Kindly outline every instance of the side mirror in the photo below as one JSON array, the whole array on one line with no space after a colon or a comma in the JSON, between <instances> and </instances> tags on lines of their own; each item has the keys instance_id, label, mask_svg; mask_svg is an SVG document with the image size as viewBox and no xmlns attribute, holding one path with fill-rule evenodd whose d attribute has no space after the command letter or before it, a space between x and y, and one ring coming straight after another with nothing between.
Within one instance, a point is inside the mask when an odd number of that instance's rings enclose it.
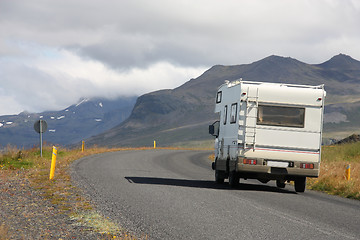
<instances>
[{"instance_id":1,"label":"side mirror","mask_svg":"<svg viewBox=\"0 0 360 240\"><path fill-rule=\"evenodd\" d=\"M210 135L214 135L215 131L215 129L214 125L209 125L209 133Z\"/></svg>"},{"instance_id":2,"label":"side mirror","mask_svg":"<svg viewBox=\"0 0 360 240\"><path fill-rule=\"evenodd\" d=\"M211 125L209 125L209 134L211 134L213 136L218 137L219 133L219 127L220 123L221 122L217 121L215 122Z\"/></svg>"}]
</instances>

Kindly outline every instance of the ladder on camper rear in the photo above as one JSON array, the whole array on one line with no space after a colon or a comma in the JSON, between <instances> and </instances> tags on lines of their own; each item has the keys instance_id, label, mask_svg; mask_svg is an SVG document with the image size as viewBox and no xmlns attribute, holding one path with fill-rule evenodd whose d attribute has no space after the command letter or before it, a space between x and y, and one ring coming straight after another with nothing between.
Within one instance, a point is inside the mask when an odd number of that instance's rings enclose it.
<instances>
[{"instance_id":1,"label":"ladder on camper rear","mask_svg":"<svg viewBox=\"0 0 360 240\"><path fill-rule=\"evenodd\" d=\"M243 129L244 133L243 148L246 149L252 148L254 152L255 151L256 139L256 128L257 116L258 108L259 90L258 88L254 89L253 87L251 90L249 86L247 89L246 96L247 94L246 101L246 107L244 110L244 122Z\"/></svg>"}]
</instances>

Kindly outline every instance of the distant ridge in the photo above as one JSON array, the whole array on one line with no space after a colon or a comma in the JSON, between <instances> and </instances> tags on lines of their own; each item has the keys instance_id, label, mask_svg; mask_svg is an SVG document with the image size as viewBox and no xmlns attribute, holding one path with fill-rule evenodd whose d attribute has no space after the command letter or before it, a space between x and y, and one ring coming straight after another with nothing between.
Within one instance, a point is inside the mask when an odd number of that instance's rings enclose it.
<instances>
[{"instance_id":1,"label":"distant ridge","mask_svg":"<svg viewBox=\"0 0 360 240\"><path fill-rule=\"evenodd\" d=\"M39 135L33 130L33 123L41 118L47 122L48 128L43 137L44 141L49 144L62 145L70 145L103 132L119 124L129 116L135 103L136 97L122 98L111 100L100 98L81 98L78 103L59 111L48 111L40 113L35 113L23 112L17 115L0 116L0 150L8 145L16 146L20 148L27 148L35 146L39 144Z\"/></svg>"},{"instance_id":2,"label":"distant ridge","mask_svg":"<svg viewBox=\"0 0 360 240\"><path fill-rule=\"evenodd\" d=\"M104 133L93 137L88 140L89 144L112 146L142 146L151 144L154 139L158 140L161 145L170 145L195 141L212 140L207 131L207 126L219 117L214 114L214 101L216 90L225 80L236 80L240 78L253 81L316 85L324 84L328 94L327 101L330 107L325 108L325 119L328 113L332 119L324 125L326 134L336 131L341 132L351 131L355 128L360 129L360 85L360 66L358 61L344 54L340 54L321 64L307 64L292 58L272 55L261 60L248 64L226 66L222 65L215 65L199 76L174 89L158 91L146 94L139 97L129 118L118 126Z\"/></svg>"},{"instance_id":3,"label":"distant ridge","mask_svg":"<svg viewBox=\"0 0 360 240\"><path fill-rule=\"evenodd\" d=\"M352 135L334 143L335 144L341 144L350 143L359 142L360 140L360 135L356 134L352 134Z\"/></svg>"},{"instance_id":4,"label":"distant ridge","mask_svg":"<svg viewBox=\"0 0 360 240\"><path fill-rule=\"evenodd\" d=\"M48 130L44 135L44 139L48 144L73 145L86 138L87 146L94 145L111 147L126 146L152 146L155 139L159 146L180 145L192 145L193 143L206 141L211 142L212 138L208 133L208 125L219 118L214 112L214 99L217 88L227 80L231 81L239 79L254 81L317 85L324 84L327 92L324 122L324 137L331 139L341 139L354 133L360 135L360 62L345 54L339 54L320 64L307 64L290 57L284 57L273 55L252 63L239 65L216 65L210 68L198 77L190 80L177 88L152 92L138 97L111 100L101 99L81 99L78 103L60 111L49 111L41 113L30 113L24 112L17 115L0 116L0 149L10 144L20 147L31 147L38 144L38 135L33 128L33 123L41 117L48 122Z\"/></svg>"},{"instance_id":5,"label":"distant ridge","mask_svg":"<svg viewBox=\"0 0 360 240\"><path fill-rule=\"evenodd\" d=\"M340 54L333 57L329 60L323 63L318 65L319 66L323 68L330 69L352 70L360 70L360 61L358 61L347 55L343 54Z\"/></svg>"}]
</instances>

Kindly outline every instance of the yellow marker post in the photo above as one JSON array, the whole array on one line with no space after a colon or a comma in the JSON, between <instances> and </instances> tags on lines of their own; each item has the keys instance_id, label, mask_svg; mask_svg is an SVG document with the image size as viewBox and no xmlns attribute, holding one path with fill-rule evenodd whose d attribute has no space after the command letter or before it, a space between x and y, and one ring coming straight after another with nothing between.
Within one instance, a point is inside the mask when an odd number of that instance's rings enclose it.
<instances>
[{"instance_id":1,"label":"yellow marker post","mask_svg":"<svg viewBox=\"0 0 360 240\"><path fill-rule=\"evenodd\" d=\"M52 156L51 166L49 179L51 180L55 177L54 176L56 161L57 153L57 149L54 145L53 147L53 151Z\"/></svg>"},{"instance_id":2,"label":"yellow marker post","mask_svg":"<svg viewBox=\"0 0 360 240\"><path fill-rule=\"evenodd\" d=\"M156 147L156 141L154 139L154 150Z\"/></svg>"},{"instance_id":3,"label":"yellow marker post","mask_svg":"<svg viewBox=\"0 0 360 240\"><path fill-rule=\"evenodd\" d=\"M84 152L85 146L85 142L83 140L82 142L82 152Z\"/></svg>"},{"instance_id":4,"label":"yellow marker post","mask_svg":"<svg viewBox=\"0 0 360 240\"><path fill-rule=\"evenodd\" d=\"M350 180L351 174L350 175L351 169L350 164L348 164L345 171L345 176L346 180Z\"/></svg>"}]
</instances>

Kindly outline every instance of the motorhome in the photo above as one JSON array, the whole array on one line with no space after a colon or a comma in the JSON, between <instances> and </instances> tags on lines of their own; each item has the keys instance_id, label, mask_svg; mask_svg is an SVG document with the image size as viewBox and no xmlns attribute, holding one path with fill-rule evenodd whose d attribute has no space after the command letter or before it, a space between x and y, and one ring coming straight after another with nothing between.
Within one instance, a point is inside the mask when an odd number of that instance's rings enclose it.
<instances>
[{"instance_id":1,"label":"motorhome","mask_svg":"<svg viewBox=\"0 0 360 240\"><path fill-rule=\"evenodd\" d=\"M305 192L307 177L318 177L320 169L324 101L326 94L324 85L314 86L291 84L272 83L245 81L240 80L234 81L227 81L218 88L215 99L215 113L219 113L220 120L209 126L209 133L216 137L215 142L215 160L212 167L215 172L215 181L222 184L227 178L231 187L238 186L240 179L257 179L264 184L275 179L277 187L284 188L287 181L294 181L295 192Z\"/></svg>"}]
</instances>

